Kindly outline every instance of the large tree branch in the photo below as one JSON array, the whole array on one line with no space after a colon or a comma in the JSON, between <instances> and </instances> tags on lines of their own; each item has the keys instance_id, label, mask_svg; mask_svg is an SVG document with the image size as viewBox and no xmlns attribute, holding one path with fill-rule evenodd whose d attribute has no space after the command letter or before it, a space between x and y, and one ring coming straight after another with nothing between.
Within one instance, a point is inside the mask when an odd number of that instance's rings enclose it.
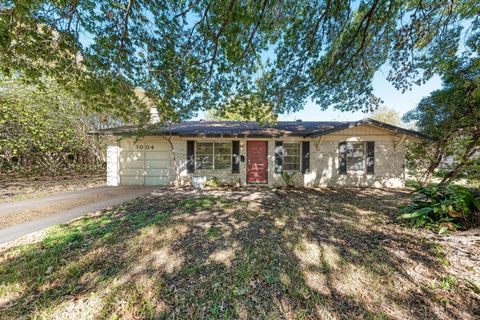
<instances>
[{"instance_id":1,"label":"large tree branch","mask_svg":"<svg viewBox=\"0 0 480 320\"><path fill-rule=\"evenodd\" d=\"M310 51L314 44L316 39L316 35L317 33L321 22L323 21L322 26L322 30L324 30L325 23L328 13L328 12L330 9L331 0L327 0L326 6L324 11L320 17L319 17L314 26L314 28L312 32L311 39L307 48L307 51Z\"/></svg>"},{"instance_id":2,"label":"large tree branch","mask_svg":"<svg viewBox=\"0 0 480 320\"><path fill-rule=\"evenodd\" d=\"M231 0L229 4L229 6L227 10L226 15L218 32L215 37L214 42L214 50L211 61L210 68L208 75L208 78L210 78L213 72L214 62L215 64L217 54L218 52L218 45L220 36L221 36L225 29L228 23L230 18L230 14L233 9L236 0Z\"/></svg>"},{"instance_id":3,"label":"large tree branch","mask_svg":"<svg viewBox=\"0 0 480 320\"><path fill-rule=\"evenodd\" d=\"M259 18L256 23L252 32L249 38L246 46L242 54L241 60L242 59L246 56L246 55L251 45L252 41L261 22L263 18L264 14L268 1L269 0L264 0L263 3Z\"/></svg>"},{"instance_id":4,"label":"large tree branch","mask_svg":"<svg viewBox=\"0 0 480 320\"><path fill-rule=\"evenodd\" d=\"M442 180L439 184L441 185L450 183L454 179L460 174L460 170L464 167L471 158L478 150L478 143L480 140L480 130L476 130L474 134L464 153L460 162L450 171L444 176Z\"/></svg>"},{"instance_id":5,"label":"large tree branch","mask_svg":"<svg viewBox=\"0 0 480 320\"><path fill-rule=\"evenodd\" d=\"M195 2L191 2L188 8L180 13L174 16L174 19L176 19L182 16L186 16L186 14L194 8L200 1L201 0L196 0Z\"/></svg>"},{"instance_id":6,"label":"large tree branch","mask_svg":"<svg viewBox=\"0 0 480 320\"><path fill-rule=\"evenodd\" d=\"M365 49L365 45L366 39L368 35L368 29L370 25L373 15L378 4L378 1L375 1L370 9L367 13L363 18L356 31L354 37L351 38L348 44L343 52L344 57L348 48L352 46L358 35L365 21L366 21L365 25L363 28L363 33L361 43L359 47L353 54L349 59L347 63L342 67L338 73L338 75L342 75L348 67L352 65L354 61L354 58L358 55Z\"/></svg>"},{"instance_id":7,"label":"large tree branch","mask_svg":"<svg viewBox=\"0 0 480 320\"><path fill-rule=\"evenodd\" d=\"M120 47L122 51L124 48L125 41L128 39L128 35L129 29L128 31L129 16L131 12L132 7L134 2L134 0L129 0L128 3L123 21L123 29Z\"/></svg>"},{"instance_id":8,"label":"large tree branch","mask_svg":"<svg viewBox=\"0 0 480 320\"><path fill-rule=\"evenodd\" d=\"M211 0L207 5L202 16L200 20L195 23L190 31L188 40L184 50L184 54L186 54L190 49L192 45L192 38L196 28L202 23L206 20L209 9L211 5Z\"/></svg>"}]
</instances>

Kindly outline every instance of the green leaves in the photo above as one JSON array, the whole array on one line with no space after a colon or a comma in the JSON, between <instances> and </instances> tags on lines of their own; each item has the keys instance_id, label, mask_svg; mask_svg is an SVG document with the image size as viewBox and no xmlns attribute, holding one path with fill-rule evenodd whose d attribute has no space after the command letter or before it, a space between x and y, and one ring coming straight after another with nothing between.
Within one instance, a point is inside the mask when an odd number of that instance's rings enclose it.
<instances>
[{"instance_id":1,"label":"green leaves","mask_svg":"<svg viewBox=\"0 0 480 320\"><path fill-rule=\"evenodd\" d=\"M17 79L6 79L0 78L0 162L2 171L30 175L57 175L62 174L69 170L77 172L94 171L103 168L101 143L92 137L86 135L86 131L94 128L98 119L94 115L86 114L85 109L70 95L49 80L45 79L43 88L23 84Z\"/></svg>"},{"instance_id":2,"label":"green leaves","mask_svg":"<svg viewBox=\"0 0 480 320\"><path fill-rule=\"evenodd\" d=\"M426 226L427 227L441 230L447 226L447 229L460 227L467 228L475 223L477 216L480 216L480 209L475 203L477 199L480 205L480 197L474 199L472 190L462 186L454 185L442 186L444 185L428 185L430 186L420 188L415 191L417 195L406 207L402 209L396 219L410 221L413 226L418 227Z\"/></svg>"},{"instance_id":3,"label":"green leaves","mask_svg":"<svg viewBox=\"0 0 480 320\"><path fill-rule=\"evenodd\" d=\"M412 212L410 213L405 213L398 216L397 219L410 219L427 216L427 214L433 211L434 211L434 209L430 207L424 207L420 209Z\"/></svg>"},{"instance_id":4,"label":"green leaves","mask_svg":"<svg viewBox=\"0 0 480 320\"><path fill-rule=\"evenodd\" d=\"M480 58L468 50L460 57L452 58L446 66L442 69L443 89L432 92L429 97L424 98L415 109L407 113L404 117L405 121L413 123L420 131L437 139L433 145L424 143L410 149L410 163L414 165L422 164L423 158L428 160L428 172L433 173L443 159L448 159L443 169L442 184L447 184L460 178L467 178L472 184L480 182L480 159L474 155L480 150L480 130L479 126L480 118L480 77ZM472 47L471 51L478 50Z\"/></svg>"},{"instance_id":5,"label":"green leaves","mask_svg":"<svg viewBox=\"0 0 480 320\"><path fill-rule=\"evenodd\" d=\"M389 81L403 91L415 83L422 83L451 63L457 51L459 42L464 34L460 29L469 22L476 27L478 23L479 10L476 1L462 0L454 4L428 0L423 2L374 0L355 3L343 0L285 1L200 0L196 1L117 1L109 0L57 1L39 0L37 1L7 1L0 10L0 73L17 72L28 79L40 82L43 76L52 77L71 90L80 92L79 97L99 110L118 109L118 113L127 114L138 111L139 100L133 95L136 88L142 88L163 114L175 120L193 117L199 110L220 109L235 96L257 96L261 102L255 108L267 105L277 114L299 110L311 98L322 108L334 106L343 111L370 110L382 102L373 95L372 78L381 66L389 65ZM471 28L466 47L475 47L478 28Z\"/></svg>"},{"instance_id":6,"label":"green leaves","mask_svg":"<svg viewBox=\"0 0 480 320\"><path fill-rule=\"evenodd\" d=\"M287 188L290 188L295 186L298 178L297 172L293 171L282 171L281 173L281 177L283 181L284 181Z\"/></svg>"},{"instance_id":7,"label":"green leaves","mask_svg":"<svg viewBox=\"0 0 480 320\"><path fill-rule=\"evenodd\" d=\"M473 201L472 201L475 206L478 212L479 210L480 212L480 197L475 198Z\"/></svg>"}]
</instances>

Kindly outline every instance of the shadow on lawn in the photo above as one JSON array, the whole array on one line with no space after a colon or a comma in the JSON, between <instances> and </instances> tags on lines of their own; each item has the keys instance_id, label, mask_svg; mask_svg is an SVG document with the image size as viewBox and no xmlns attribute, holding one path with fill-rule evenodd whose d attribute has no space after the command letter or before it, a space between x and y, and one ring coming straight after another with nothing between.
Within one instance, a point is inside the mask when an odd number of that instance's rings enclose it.
<instances>
[{"instance_id":1,"label":"shadow on lawn","mask_svg":"<svg viewBox=\"0 0 480 320\"><path fill-rule=\"evenodd\" d=\"M359 317L380 319L394 317L428 319L464 317L473 311L468 301L460 305L454 298L446 304L423 281L443 276L446 271L436 257L435 247L416 234L392 223L388 208L405 197L404 193L364 190L278 190L259 190L249 191L218 191L204 192L165 190L158 196L140 198L93 217L86 217L56 228L42 242L5 250L0 267L1 294L0 311L6 318L39 315L50 316L61 309L70 317L80 310L82 319L88 316L100 318L115 315L126 318L310 318L330 319Z\"/></svg>"}]
</instances>

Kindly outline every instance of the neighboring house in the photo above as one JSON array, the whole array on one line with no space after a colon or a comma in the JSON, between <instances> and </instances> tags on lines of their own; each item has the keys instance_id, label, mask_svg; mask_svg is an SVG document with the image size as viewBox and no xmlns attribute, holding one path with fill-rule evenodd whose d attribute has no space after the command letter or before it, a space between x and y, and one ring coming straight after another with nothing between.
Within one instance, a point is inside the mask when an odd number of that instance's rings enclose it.
<instances>
[{"instance_id":1,"label":"neighboring house","mask_svg":"<svg viewBox=\"0 0 480 320\"><path fill-rule=\"evenodd\" d=\"M450 155L446 155L448 156L444 156L438 167L438 169L449 170L451 170L454 166L458 164L459 162L455 160L454 156ZM472 160L476 160L480 159L480 151L476 151L471 157Z\"/></svg>"},{"instance_id":2,"label":"neighboring house","mask_svg":"<svg viewBox=\"0 0 480 320\"><path fill-rule=\"evenodd\" d=\"M171 134L171 141L174 146L179 174L178 185L189 185L194 180L208 180L215 177L222 183L236 185L259 185L279 186L284 184L281 175L281 171L293 171L298 173L297 182L299 186L313 187L356 186L399 188L404 186L405 176L405 141L410 140L417 141L428 138L420 133L386 124L372 119L365 119L357 122L304 122L300 121L280 122L273 126L261 126L255 122L231 121L188 121L172 125L171 129L164 129L150 132L138 141L128 135L136 131L136 127L121 127L96 131L95 134L111 135L107 151L107 183L112 186L123 185L172 185L175 181L170 144L162 136Z\"/></svg>"}]
</instances>

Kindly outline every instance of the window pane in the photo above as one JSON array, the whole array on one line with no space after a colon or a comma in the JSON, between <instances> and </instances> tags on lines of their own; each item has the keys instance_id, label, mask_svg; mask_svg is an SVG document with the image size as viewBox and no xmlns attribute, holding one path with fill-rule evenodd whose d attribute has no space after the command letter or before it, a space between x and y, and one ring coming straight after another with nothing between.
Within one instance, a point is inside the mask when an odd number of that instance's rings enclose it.
<instances>
[{"instance_id":1,"label":"window pane","mask_svg":"<svg viewBox=\"0 0 480 320\"><path fill-rule=\"evenodd\" d=\"M362 143L348 143L347 148L347 156L352 157L363 157L364 153L364 144Z\"/></svg>"},{"instance_id":2,"label":"window pane","mask_svg":"<svg viewBox=\"0 0 480 320\"><path fill-rule=\"evenodd\" d=\"M364 144L365 143L362 142L358 143L348 143L347 148L347 157L346 162L348 171L364 171L364 154L365 156L364 148Z\"/></svg>"},{"instance_id":3,"label":"window pane","mask_svg":"<svg viewBox=\"0 0 480 320\"><path fill-rule=\"evenodd\" d=\"M215 151L218 152L224 153L229 152L231 152L231 143L217 143L216 141L215 146Z\"/></svg>"},{"instance_id":4,"label":"window pane","mask_svg":"<svg viewBox=\"0 0 480 320\"><path fill-rule=\"evenodd\" d=\"M211 142L197 142L196 145L196 168L199 169L213 169L213 143Z\"/></svg>"},{"instance_id":5,"label":"window pane","mask_svg":"<svg viewBox=\"0 0 480 320\"><path fill-rule=\"evenodd\" d=\"M213 143L209 142L197 142L196 145L196 153L199 154L213 154Z\"/></svg>"},{"instance_id":6,"label":"window pane","mask_svg":"<svg viewBox=\"0 0 480 320\"><path fill-rule=\"evenodd\" d=\"M232 144L229 142L215 142L214 159L215 159L214 164L214 169L218 170L227 169L231 168L232 154L231 155L232 149Z\"/></svg>"},{"instance_id":7,"label":"window pane","mask_svg":"<svg viewBox=\"0 0 480 320\"><path fill-rule=\"evenodd\" d=\"M284 155L300 155L300 143L284 143L283 145L284 151Z\"/></svg>"},{"instance_id":8,"label":"window pane","mask_svg":"<svg viewBox=\"0 0 480 320\"><path fill-rule=\"evenodd\" d=\"M231 142L196 142L196 169L205 169L209 170L216 169L222 170L231 168L231 158L232 146Z\"/></svg>"},{"instance_id":9,"label":"window pane","mask_svg":"<svg viewBox=\"0 0 480 320\"><path fill-rule=\"evenodd\" d=\"M301 156L301 148L300 143L285 143L284 141L283 146L284 155L283 158L283 170L289 170L300 171Z\"/></svg>"},{"instance_id":10,"label":"window pane","mask_svg":"<svg viewBox=\"0 0 480 320\"><path fill-rule=\"evenodd\" d=\"M299 163L295 164L289 163L284 163L283 166L283 170L291 170L300 171L300 165Z\"/></svg>"},{"instance_id":11,"label":"window pane","mask_svg":"<svg viewBox=\"0 0 480 320\"><path fill-rule=\"evenodd\" d=\"M284 163L295 164L299 164L300 162L300 156L284 156Z\"/></svg>"},{"instance_id":12,"label":"window pane","mask_svg":"<svg viewBox=\"0 0 480 320\"><path fill-rule=\"evenodd\" d=\"M347 160L347 166L348 170L353 171L363 171L364 167L364 164L363 157L348 157Z\"/></svg>"},{"instance_id":13,"label":"window pane","mask_svg":"<svg viewBox=\"0 0 480 320\"><path fill-rule=\"evenodd\" d=\"M197 155L196 161L196 165L197 169L213 169L213 156L211 155Z\"/></svg>"}]
</instances>

